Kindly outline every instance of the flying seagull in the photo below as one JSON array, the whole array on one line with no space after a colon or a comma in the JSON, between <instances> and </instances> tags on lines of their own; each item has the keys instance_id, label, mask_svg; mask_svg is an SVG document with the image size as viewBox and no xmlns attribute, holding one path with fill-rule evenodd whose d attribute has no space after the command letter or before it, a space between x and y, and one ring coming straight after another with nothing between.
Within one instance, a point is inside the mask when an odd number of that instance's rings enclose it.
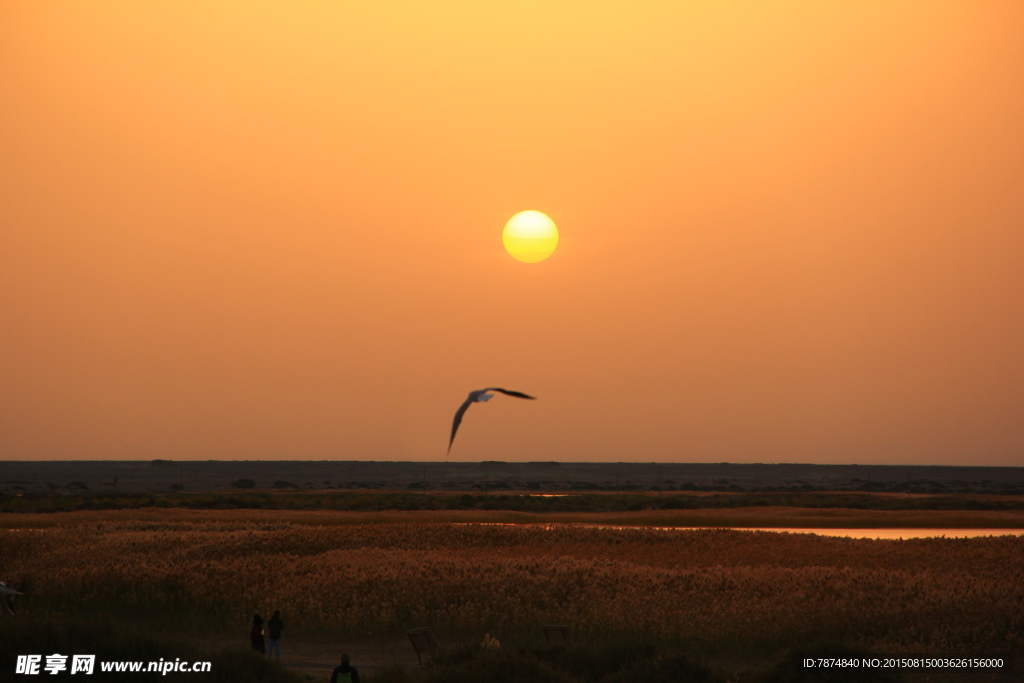
<instances>
[{"instance_id":1,"label":"flying seagull","mask_svg":"<svg viewBox=\"0 0 1024 683\"><path fill-rule=\"evenodd\" d=\"M499 392L511 396L524 399L535 400L535 397L520 392L503 389L503 388L493 387L470 392L467 398L457 411L454 418L448 450L449 453L457 431L459 426L466 411L471 404L475 402L485 402L491 399L494 395L487 392Z\"/></svg>"},{"instance_id":2,"label":"flying seagull","mask_svg":"<svg viewBox=\"0 0 1024 683\"><path fill-rule=\"evenodd\" d=\"M11 587L5 582L0 582L0 595L2 595L3 602L8 611L13 615L15 614L13 605L14 595L25 595Z\"/></svg>"}]
</instances>

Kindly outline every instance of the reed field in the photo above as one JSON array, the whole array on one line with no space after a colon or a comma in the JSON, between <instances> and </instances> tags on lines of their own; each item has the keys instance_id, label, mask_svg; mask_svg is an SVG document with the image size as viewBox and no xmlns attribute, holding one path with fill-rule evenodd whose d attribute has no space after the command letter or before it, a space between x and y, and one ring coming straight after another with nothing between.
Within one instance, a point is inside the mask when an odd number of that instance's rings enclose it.
<instances>
[{"instance_id":1,"label":"reed field","mask_svg":"<svg viewBox=\"0 0 1024 683\"><path fill-rule=\"evenodd\" d=\"M429 625L442 639L471 639L488 632L500 638L537 630L544 623L569 624L579 639L632 635L683 643L691 652L782 651L822 641L883 653L1024 652L1024 538L1008 536L967 539L865 540L717 529L690 530L424 523L321 525L208 519L201 521L126 520L36 529L0 530L0 565L5 578L25 588L21 619L78 615L155 621L208 634L242 632L250 615L280 609L287 618L290 637L362 637L400 633L409 628Z\"/></svg>"}]
</instances>

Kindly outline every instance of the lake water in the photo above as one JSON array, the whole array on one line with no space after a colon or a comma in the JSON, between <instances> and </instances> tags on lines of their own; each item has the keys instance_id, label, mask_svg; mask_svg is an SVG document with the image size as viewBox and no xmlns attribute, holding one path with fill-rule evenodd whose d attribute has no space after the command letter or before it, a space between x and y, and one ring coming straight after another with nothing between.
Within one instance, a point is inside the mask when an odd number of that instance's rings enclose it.
<instances>
[{"instance_id":1,"label":"lake water","mask_svg":"<svg viewBox=\"0 0 1024 683\"><path fill-rule=\"evenodd\" d=\"M944 537L949 538L968 538L989 536L1024 535L1024 529L881 529L877 528L851 529L777 528L762 528L760 529L736 529L740 530L783 532L838 537L880 539L896 539Z\"/></svg>"},{"instance_id":2,"label":"lake water","mask_svg":"<svg viewBox=\"0 0 1024 683\"><path fill-rule=\"evenodd\" d=\"M862 539L886 539L935 538L941 537L952 538L969 538L991 536L1024 536L1024 529L1002 529L998 528L976 529L939 528L933 529L909 528L761 528L727 527L736 531L757 531L798 534L812 534L820 536L839 537ZM652 527L669 530L693 530L708 527ZM625 526L599 525L605 528L636 528Z\"/></svg>"},{"instance_id":3,"label":"lake water","mask_svg":"<svg viewBox=\"0 0 1024 683\"><path fill-rule=\"evenodd\" d=\"M598 524L588 523L535 523L483 522L463 522L458 524L509 526L537 526L547 528L554 528L564 526L582 526L607 529L624 529L695 530L711 528L728 528L735 531L756 531L798 534L812 534L821 536L854 538L859 539L887 539L892 540L918 538L970 538L992 536L1024 536L1024 529L998 528L935 528L931 529L919 528L760 528L738 527L690 527Z\"/></svg>"},{"instance_id":4,"label":"lake water","mask_svg":"<svg viewBox=\"0 0 1024 683\"><path fill-rule=\"evenodd\" d=\"M695 530L711 528L728 528L735 531L755 531L798 534L811 534L821 536L861 539L886 539L891 540L921 538L970 538L992 536L1024 536L1024 529L1000 528L936 528L932 529L916 528L761 528L739 527L690 527L598 524L588 523L558 523L462 522L453 522L458 525L506 526L531 526L551 529L566 526L589 527L607 529L652 529L669 531L676 530ZM3 531L18 531L42 533L44 529L26 528L10 528Z\"/></svg>"}]
</instances>

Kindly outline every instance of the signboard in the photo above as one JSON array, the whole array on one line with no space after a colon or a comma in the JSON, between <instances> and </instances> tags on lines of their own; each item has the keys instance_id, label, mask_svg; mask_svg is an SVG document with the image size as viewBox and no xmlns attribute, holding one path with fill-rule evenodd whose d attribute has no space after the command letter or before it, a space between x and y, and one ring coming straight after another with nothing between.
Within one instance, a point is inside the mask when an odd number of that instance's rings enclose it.
<instances>
[{"instance_id":1,"label":"signboard","mask_svg":"<svg viewBox=\"0 0 1024 683\"><path fill-rule=\"evenodd\" d=\"M407 631L407 635L416 652L420 666L422 666L422 654L432 654L437 649L438 645L436 640L428 627L424 627Z\"/></svg>"}]
</instances>

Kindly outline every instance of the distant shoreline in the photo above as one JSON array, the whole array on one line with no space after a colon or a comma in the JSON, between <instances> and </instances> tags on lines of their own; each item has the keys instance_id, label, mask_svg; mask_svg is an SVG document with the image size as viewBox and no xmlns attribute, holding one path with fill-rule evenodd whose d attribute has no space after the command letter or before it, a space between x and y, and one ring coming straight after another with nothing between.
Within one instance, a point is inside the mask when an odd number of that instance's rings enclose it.
<instances>
[{"instance_id":1,"label":"distant shoreline","mask_svg":"<svg viewBox=\"0 0 1024 683\"><path fill-rule=\"evenodd\" d=\"M663 494L685 492L692 494L836 492L932 495L950 494L1024 495L1024 467L917 465L827 465L793 464L526 462L276 461L175 461L160 459L143 461L4 461L0 467L0 495L34 494L189 493L219 493L250 490L324 492L385 491L429 492L563 494Z\"/></svg>"}]
</instances>

